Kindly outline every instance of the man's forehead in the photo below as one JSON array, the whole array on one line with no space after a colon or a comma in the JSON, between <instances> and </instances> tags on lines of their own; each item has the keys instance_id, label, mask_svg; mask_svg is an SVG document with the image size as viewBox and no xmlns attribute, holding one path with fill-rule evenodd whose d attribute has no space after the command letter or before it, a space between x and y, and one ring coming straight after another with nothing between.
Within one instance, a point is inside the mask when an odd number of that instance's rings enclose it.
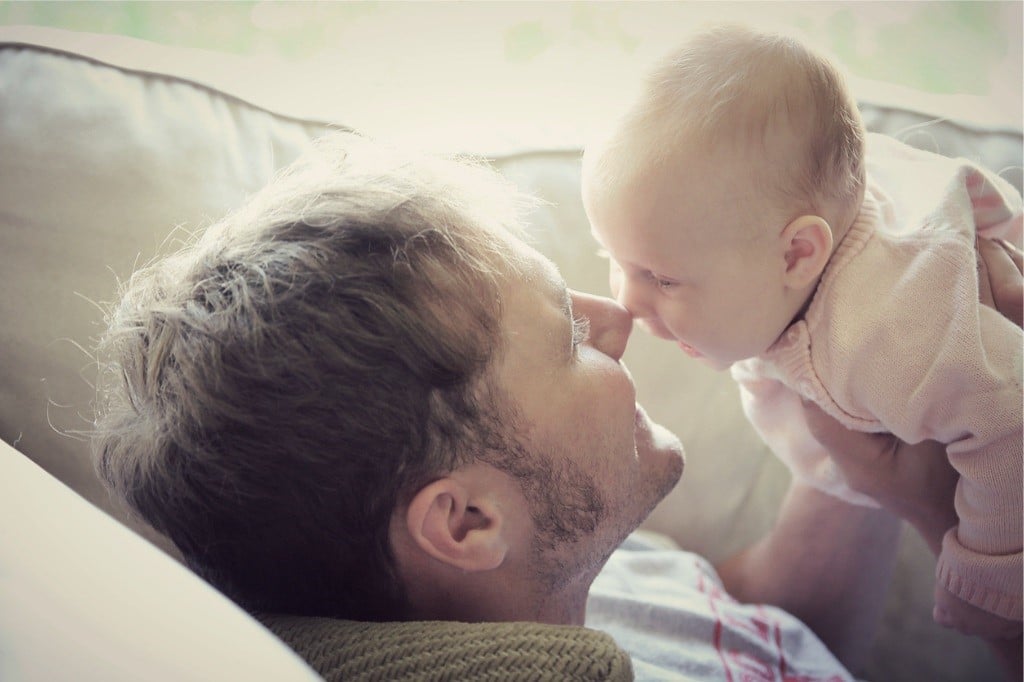
<instances>
[{"instance_id":1,"label":"man's forehead","mask_svg":"<svg viewBox=\"0 0 1024 682\"><path fill-rule=\"evenodd\" d=\"M519 277L524 285L558 302L561 307L571 307L570 295L565 281L558 267L554 262L526 243L516 239L514 245L522 264L519 268Z\"/></svg>"},{"instance_id":2,"label":"man's forehead","mask_svg":"<svg viewBox=\"0 0 1024 682\"><path fill-rule=\"evenodd\" d=\"M542 289L545 295L557 302L562 310L568 314L572 311L571 296L563 276L555 263L546 258L541 258L542 265L540 275L541 282L537 284L538 288Z\"/></svg>"}]
</instances>

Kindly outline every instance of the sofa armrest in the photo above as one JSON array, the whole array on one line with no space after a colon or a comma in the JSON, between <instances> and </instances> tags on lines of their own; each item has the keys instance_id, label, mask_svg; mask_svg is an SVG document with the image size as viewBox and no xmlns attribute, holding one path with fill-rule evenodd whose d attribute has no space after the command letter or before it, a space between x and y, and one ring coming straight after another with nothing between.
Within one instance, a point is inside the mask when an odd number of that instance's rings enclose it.
<instances>
[{"instance_id":1,"label":"sofa armrest","mask_svg":"<svg viewBox=\"0 0 1024 682\"><path fill-rule=\"evenodd\" d=\"M0 679L20 682L90 678L104 681L258 679L311 682L317 678L312 669L253 618L179 564L93 506L4 442L0 446Z\"/></svg>"}]
</instances>

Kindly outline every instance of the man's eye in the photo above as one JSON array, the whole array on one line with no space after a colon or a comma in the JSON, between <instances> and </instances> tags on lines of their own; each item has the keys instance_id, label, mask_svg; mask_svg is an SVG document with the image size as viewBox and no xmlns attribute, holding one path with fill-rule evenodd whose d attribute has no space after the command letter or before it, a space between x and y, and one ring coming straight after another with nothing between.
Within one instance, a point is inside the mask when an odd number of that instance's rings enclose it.
<instances>
[{"instance_id":1,"label":"man's eye","mask_svg":"<svg viewBox=\"0 0 1024 682\"><path fill-rule=\"evenodd\" d=\"M586 342L589 338L590 332L590 322L589 318L583 317L574 317L572 323L572 344L574 352L581 344Z\"/></svg>"}]
</instances>

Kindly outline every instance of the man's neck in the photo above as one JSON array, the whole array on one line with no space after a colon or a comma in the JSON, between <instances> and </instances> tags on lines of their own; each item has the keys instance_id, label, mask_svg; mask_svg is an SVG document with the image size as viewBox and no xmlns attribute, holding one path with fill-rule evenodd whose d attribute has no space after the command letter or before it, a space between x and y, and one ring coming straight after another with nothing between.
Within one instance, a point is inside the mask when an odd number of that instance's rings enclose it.
<instances>
[{"instance_id":1,"label":"man's neck","mask_svg":"<svg viewBox=\"0 0 1024 682\"><path fill-rule=\"evenodd\" d=\"M586 603L592 576L568 584L555 591L538 589L535 584L495 572L486 574L464 575L457 585L447 581L431 585L420 582L410 595L414 605L411 618L421 620L444 620L466 622L508 622L523 621L569 625L582 625L585 617Z\"/></svg>"},{"instance_id":2,"label":"man's neck","mask_svg":"<svg viewBox=\"0 0 1024 682\"><path fill-rule=\"evenodd\" d=\"M557 599L549 599L545 601L535 620L542 623L572 625L584 625L587 598L589 591L589 587L582 590L577 589Z\"/></svg>"}]
</instances>

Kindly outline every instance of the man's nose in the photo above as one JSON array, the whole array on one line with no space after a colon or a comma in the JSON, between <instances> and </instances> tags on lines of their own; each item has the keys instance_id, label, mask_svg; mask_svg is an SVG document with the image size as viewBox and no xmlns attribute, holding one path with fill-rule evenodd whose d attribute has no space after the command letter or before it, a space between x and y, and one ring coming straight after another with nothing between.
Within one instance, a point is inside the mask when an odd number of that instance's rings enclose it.
<instances>
[{"instance_id":1,"label":"man's nose","mask_svg":"<svg viewBox=\"0 0 1024 682\"><path fill-rule=\"evenodd\" d=\"M609 298L573 291L572 295L574 312L589 319L590 333L588 344L615 360L620 360L625 350L632 328L632 317L627 309L619 303Z\"/></svg>"}]
</instances>

